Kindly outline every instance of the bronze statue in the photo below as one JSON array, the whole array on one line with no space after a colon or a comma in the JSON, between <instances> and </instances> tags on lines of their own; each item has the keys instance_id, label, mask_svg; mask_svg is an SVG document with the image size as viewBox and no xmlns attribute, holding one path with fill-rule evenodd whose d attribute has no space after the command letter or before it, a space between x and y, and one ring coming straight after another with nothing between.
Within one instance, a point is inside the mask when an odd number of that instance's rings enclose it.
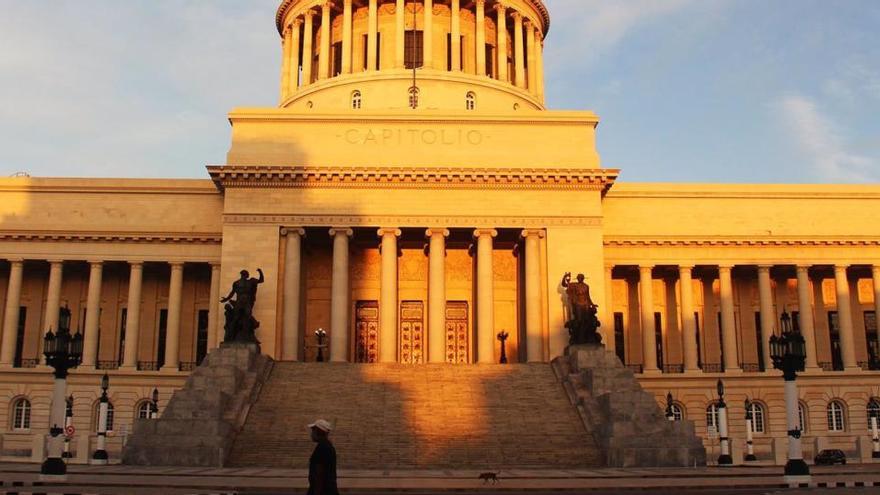
<instances>
[{"instance_id":1,"label":"bronze statue","mask_svg":"<svg viewBox=\"0 0 880 495\"><path fill-rule=\"evenodd\" d=\"M577 276L577 282L571 282L571 272L566 272L562 278L561 285L566 291L570 309L569 321L564 325L569 329L570 339L570 345L589 344L601 344L601 335L596 331L601 324L597 317L598 306L591 300L589 285L584 282L585 277L582 273Z\"/></svg>"},{"instance_id":2,"label":"bronze statue","mask_svg":"<svg viewBox=\"0 0 880 495\"><path fill-rule=\"evenodd\" d=\"M253 309L255 302L258 285L264 282L264 276L262 270L258 267L259 278L251 278L247 270L240 271L241 278L234 282L230 291L226 297L221 298L220 302L225 304L224 309L226 323L224 327L225 333L224 342L234 342L259 343L255 336L255 330L259 327L259 323L253 316Z\"/></svg>"}]
</instances>

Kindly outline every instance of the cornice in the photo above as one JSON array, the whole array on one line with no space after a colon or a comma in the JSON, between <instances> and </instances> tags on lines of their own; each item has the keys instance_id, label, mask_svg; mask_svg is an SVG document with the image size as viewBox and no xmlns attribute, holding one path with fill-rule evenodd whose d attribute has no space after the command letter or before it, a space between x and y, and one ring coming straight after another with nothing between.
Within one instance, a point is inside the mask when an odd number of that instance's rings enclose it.
<instances>
[{"instance_id":1,"label":"cornice","mask_svg":"<svg viewBox=\"0 0 880 495\"><path fill-rule=\"evenodd\" d=\"M363 216L341 215L285 215L263 214L224 214L224 223L228 225L232 224L249 225L256 224L295 225L303 227L321 227L339 225L349 227L376 227L382 225L392 225L398 228L409 227L420 227L441 225L445 228L471 228L488 225L499 228L526 228L539 229L556 226L573 227L602 227L602 217L546 217L496 216L454 216L446 215L426 216L369 215Z\"/></svg>"},{"instance_id":2,"label":"cornice","mask_svg":"<svg viewBox=\"0 0 880 495\"><path fill-rule=\"evenodd\" d=\"M185 180L188 184L181 184L184 180L177 179L151 179L147 180L135 179L97 179L37 178L28 180L8 180L0 179L0 192L33 192L56 193L89 193L112 194L151 194L216 195L216 189L210 187L210 182L203 180Z\"/></svg>"},{"instance_id":3,"label":"cornice","mask_svg":"<svg viewBox=\"0 0 880 495\"><path fill-rule=\"evenodd\" d=\"M838 246L880 246L880 237L849 237L845 238L795 237L756 238L752 237L713 237L709 238L695 237L665 238L617 237L606 237L603 244L608 247L716 247L737 246L762 247L783 246L787 247L798 246L831 247Z\"/></svg>"},{"instance_id":4,"label":"cornice","mask_svg":"<svg viewBox=\"0 0 880 495\"><path fill-rule=\"evenodd\" d=\"M39 241L62 242L97 242L120 243L172 243L195 244L220 244L222 240L222 234L169 233L89 232L49 231L15 231L0 231L0 241Z\"/></svg>"},{"instance_id":5,"label":"cornice","mask_svg":"<svg viewBox=\"0 0 880 495\"><path fill-rule=\"evenodd\" d=\"M612 186L619 173L617 169L509 168L465 168L423 167L389 168L377 167L308 167L228 165L224 166L207 166L208 170L218 189L222 191L228 188L315 188L319 187L338 188L378 188L387 187L413 189L527 189L550 190L593 190L605 192Z\"/></svg>"}]
</instances>

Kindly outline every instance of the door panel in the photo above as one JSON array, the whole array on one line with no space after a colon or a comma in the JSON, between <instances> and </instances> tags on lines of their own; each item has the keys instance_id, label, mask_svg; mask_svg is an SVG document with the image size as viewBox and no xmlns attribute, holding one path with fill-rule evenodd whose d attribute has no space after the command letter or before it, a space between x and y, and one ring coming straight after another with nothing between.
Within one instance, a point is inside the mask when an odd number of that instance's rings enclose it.
<instances>
[{"instance_id":1,"label":"door panel","mask_svg":"<svg viewBox=\"0 0 880 495\"><path fill-rule=\"evenodd\" d=\"M423 362L425 337L424 332L424 303L421 301L402 301L400 307L400 331L399 342L400 362L404 364L419 364Z\"/></svg>"},{"instance_id":2,"label":"door panel","mask_svg":"<svg viewBox=\"0 0 880 495\"><path fill-rule=\"evenodd\" d=\"M374 363L378 361L378 331L379 323L378 314L379 310L377 301L357 301L356 306L355 353L355 362L362 363Z\"/></svg>"},{"instance_id":3,"label":"door panel","mask_svg":"<svg viewBox=\"0 0 880 495\"><path fill-rule=\"evenodd\" d=\"M451 363L469 363L469 318L468 303L465 301L448 301L446 307L446 362Z\"/></svg>"}]
</instances>

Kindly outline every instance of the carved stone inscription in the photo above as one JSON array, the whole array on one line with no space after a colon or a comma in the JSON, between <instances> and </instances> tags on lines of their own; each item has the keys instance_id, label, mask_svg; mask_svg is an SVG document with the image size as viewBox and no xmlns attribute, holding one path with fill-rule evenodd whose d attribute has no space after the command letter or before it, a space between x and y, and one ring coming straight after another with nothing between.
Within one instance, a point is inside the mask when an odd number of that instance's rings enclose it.
<instances>
[{"instance_id":1,"label":"carved stone inscription","mask_svg":"<svg viewBox=\"0 0 880 495\"><path fill-rule=\"evenodd\" d=\"M396 145L479 146L486 140L486 136L480 131L476 130L454 129L431 129L351 128L336 136L348 144L355 145Z\"/></svg>"}]
</instances>

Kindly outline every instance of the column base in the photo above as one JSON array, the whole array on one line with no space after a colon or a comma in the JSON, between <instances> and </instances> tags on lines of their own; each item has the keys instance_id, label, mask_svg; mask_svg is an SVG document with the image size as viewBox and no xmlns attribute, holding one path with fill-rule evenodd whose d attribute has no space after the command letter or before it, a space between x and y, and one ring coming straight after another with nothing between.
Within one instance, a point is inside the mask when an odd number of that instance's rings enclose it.
<instances>
[{"instance_id":1,"label":"column base","mask_svg":"<svg viewBox=\"0 0 880 495\"><path fill-rule=\"evenodd\" d=\"M76 369L79 371L93 371L97 370L95 365L91 365L79 364Z\"/></svg>"},{"instance_id":2,"label":"column base","mask_svg":"<svg viewBox=\"0 0 880 495\"><path fill-rule=\"evenodd\" d=\"M645 376L658 376L662 374L662 372L659 368L656 368L652 369L643 369L641 374Z\"/></svg>"},{"instance_id":3,"label":"column base","mask_svg":"<svg viewBox=\"0 0 880 495\"><path fill-rule=\"evenodd\" d=\"M62 476L66 475L66 465L62 459L58 457L49 457L41 464L41 478L46 475L51 476Z\"/></svg>"},{"instance_id":4,"label":"column base","mask_svg":"<svg viewBox=\"0 0 880 495\"><path fill-rule=\"evenodd\" d=\"M732 466L733 464L732 456L728 454L723 454L718 457L717 464L724 467L728 466Z\"/></svg>"},{"instance_id":5,"label":"column base","mask_svg":"<svg viewBox=\"0 0 880 495\"><path fill-rule=\"evenodd\" d=\"M165 365L167 366L164 366L159 369L159 373L166 374L177 374L181 373L179 369L179 365L176 366L178 367L172 367Z\"/></svg>"},{"instance_id":6,"label":"column base","mask_svg":"<svg viewBox=\"0 0 880 495\"><path fill-rule=\"evenodd\" d=\"M757 461L757 457L753 454L748 454L744 457L744 461L750 462L751 461Z\"/></svg>"},{"instance_id":7,"label":"column base","mask_svg":"<svg viewBox=\"0 0 880 495\"><path fill-rule=\"evenodd\" d=\"M818 374L823 372L823 368L816 366L818 367L806 367L802 374Z\"/></svg>"},{"instance_id":8,"label":"column base","mask_svg":"<svg viewBox=\"0 0 880 495\"><path fill-rule=\"evenodd\" d=\"M803 459L789 459L784 468L784 473L786 477L791 476L809 476L810 474L809 467Z\"/></svg>"},{"instance_id":9,"label":"column base","mask_svg":"<svg viewBox=\"0 0 880 495\"><path fill-rule=\"evenodd\" d=\"M90 459L89 463L95 465L104 465L108 464L109 457L106 450L96 450L93 454L92 458Z\"/></svg>"},{"instance_id":10,"label":"column base","mask_svg":"<svg viewBox=\"0 0 880 495\"><path fill-rule=\"evenodd\" d=\"M872 452L872 458L876 459L880 458L880 452Z\"/></svg>"},{"instance_id":11,"label":"column base","mask_svg":"<svg viewBox=\"0 0 880 495\"><path fill-rule=\"evenodd\" d=\"M743 372L742 368L725 368L725 370L721 373L723 374L734 375L738 375L743 374Z\"/></svg>"},{"instance_id":12,"label":"column base","mask_svg":"<svg viewBox=\"0 0 880 495\"><path fill-rule=\"evenodd\" d=\"M123 366L119 366L118 371L123 372L133 372L138 371L138 369L136 365L131 365L125 366L127 365L121 365Z\"/></svg>"},{"instance_id":13,"label":"column base","mask_svg":"<svg viewBox=\"0 0 880 495\"><path fill-rule=\"evenodd\" d=\"M860 367L856 366L854 367L845 367L843 371L847 373L860 373L864 370Z\"/></svg>"}]
</instances>

